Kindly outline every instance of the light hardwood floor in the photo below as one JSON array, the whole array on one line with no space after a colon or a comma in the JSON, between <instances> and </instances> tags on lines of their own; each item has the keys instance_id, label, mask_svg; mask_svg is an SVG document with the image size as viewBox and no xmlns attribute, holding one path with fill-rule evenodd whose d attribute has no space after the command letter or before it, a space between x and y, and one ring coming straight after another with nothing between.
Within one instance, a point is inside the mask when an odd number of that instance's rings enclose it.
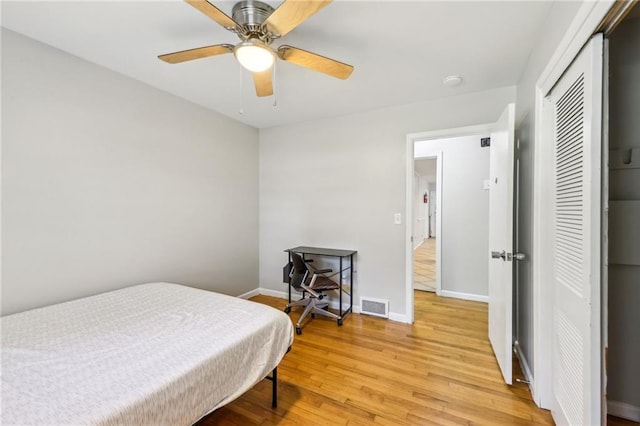
<instances>
[{"instance_id":1,"label":"light hardwood floor","mask_svg":"<svg viewBox=\"0 0 640 426\"><path fill-rule=\"evenodd\" d=\"M487 338L487 304L439 297L432 293L415 291L415 324L409 325L369 316L354 314L346 318L341 328L333 321L317 317L306 324L279 367L279 405L277 409L270 408L271 382L263 381L237 400L204 418L199 425L366 425L489 424L494 425L553 424L549 412L536 407L526 386L520 383L510 386L504 384ZM286 301L266 296L256 296L253 300L283 309ZM297 319L299 312L290 313L291 319Z\"/></svg>"},{"instance_id":2,"label":"light hardwood floor","mask_svg":"<svg viewBox=\"0 0 640 426\"><path fill-rule=\"evenodd\" d=\"M435 292L436 290L436 268L435 264L436 246L436 238L428 238L416 249L414 251L414 289L419 290Z\"/></svg>"}]
</instances>

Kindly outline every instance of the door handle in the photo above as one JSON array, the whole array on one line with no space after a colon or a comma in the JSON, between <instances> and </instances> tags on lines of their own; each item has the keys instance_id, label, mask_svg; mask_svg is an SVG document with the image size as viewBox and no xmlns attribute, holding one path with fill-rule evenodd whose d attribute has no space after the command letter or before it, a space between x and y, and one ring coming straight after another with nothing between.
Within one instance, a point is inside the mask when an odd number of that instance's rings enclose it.
<instances>
[{"instance_id":1,"label":"door handle","mask_svg":"<svg viewBox=\"0 0 640 426\"><path fill-rule=\"evenodd\" d=\"M491 252L491 258L494 259L501 259L504 261L506 258L506 252L503 250L502 252L494 251Z\"/></svg>"},{"instance_id":2,"label":"door handle","mask_svg":"<svg viewBox=\"0 0 640 426\"><path fill-rule=\"evenodd\" d=\"M494 251L491 252L491 258L494 259L501 259L504 261L511 261L515 259L516 260L520 261L525 260L526 257L524 253L517 253L513 254L511 253L507 253L503 250L502 252Z\"/></svg>"}]
</instances>

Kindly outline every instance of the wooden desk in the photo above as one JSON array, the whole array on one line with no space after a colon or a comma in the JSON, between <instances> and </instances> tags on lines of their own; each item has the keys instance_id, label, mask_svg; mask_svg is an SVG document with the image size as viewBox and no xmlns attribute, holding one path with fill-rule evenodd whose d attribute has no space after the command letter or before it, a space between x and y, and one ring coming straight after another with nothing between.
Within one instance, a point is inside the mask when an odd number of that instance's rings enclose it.
<instances>
[{"instance_id":1,"label":"wooden desk","mask_svg":"<svg viewBox=\"0 0 640 426\"><path fill-rule=\"evenodd\" d=\"M338 325L342 325L342 321L345 316L352 312L353 302L353 258L357 251L351 250L299 246L290 249L286 249L285 252L289 253L289 262L291 262L290 252L294 252L300 254L306 261L306 256L313 255L324 257L339 258L339 270L330 276L338 275L339 291L339 314ZM348 270L349 272L349 297L350 301L349 306L346 310L343 310L343 295L342 274ZM291 304L291 286L289 286L288 300ZM345 265L345 260L349 258L348 266Z\"/></svg>"}]
</instances>

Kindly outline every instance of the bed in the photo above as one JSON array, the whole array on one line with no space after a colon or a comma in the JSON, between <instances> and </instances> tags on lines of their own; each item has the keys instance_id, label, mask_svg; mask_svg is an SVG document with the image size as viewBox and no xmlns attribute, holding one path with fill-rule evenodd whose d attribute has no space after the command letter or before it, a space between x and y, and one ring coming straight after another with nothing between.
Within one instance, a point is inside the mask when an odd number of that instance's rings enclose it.
<instances>
[{"instance_id":1,"label":"bed","mask_svg":"<svg viewBox=\"0 0 640 426\"><path fill-rule=\"evenodd\" d=\"M287 315L271 307L228 296L169 283L149 283L73 301L2 317L0 321L2 339L1 424L179 424L188 425L238 397L274 371L293 341L293 327Z\"/></svg>"}]
</instances>

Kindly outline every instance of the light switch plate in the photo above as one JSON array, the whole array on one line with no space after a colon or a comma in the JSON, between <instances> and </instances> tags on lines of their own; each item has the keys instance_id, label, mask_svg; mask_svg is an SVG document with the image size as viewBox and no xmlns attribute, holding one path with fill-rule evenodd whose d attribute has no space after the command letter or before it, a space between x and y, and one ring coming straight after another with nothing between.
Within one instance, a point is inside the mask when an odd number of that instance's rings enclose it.
<instances>
[{"instance_id":1,"label":"light switch plate","mask_svg":"<svg viewBox=\"0 0 640 426\"><path fill-rule=\"evenodd\" d=\"M395 213L394 216L394 224L399 225L402 223L401 217L401 213Z\"/></svg>"}]
</instances>

